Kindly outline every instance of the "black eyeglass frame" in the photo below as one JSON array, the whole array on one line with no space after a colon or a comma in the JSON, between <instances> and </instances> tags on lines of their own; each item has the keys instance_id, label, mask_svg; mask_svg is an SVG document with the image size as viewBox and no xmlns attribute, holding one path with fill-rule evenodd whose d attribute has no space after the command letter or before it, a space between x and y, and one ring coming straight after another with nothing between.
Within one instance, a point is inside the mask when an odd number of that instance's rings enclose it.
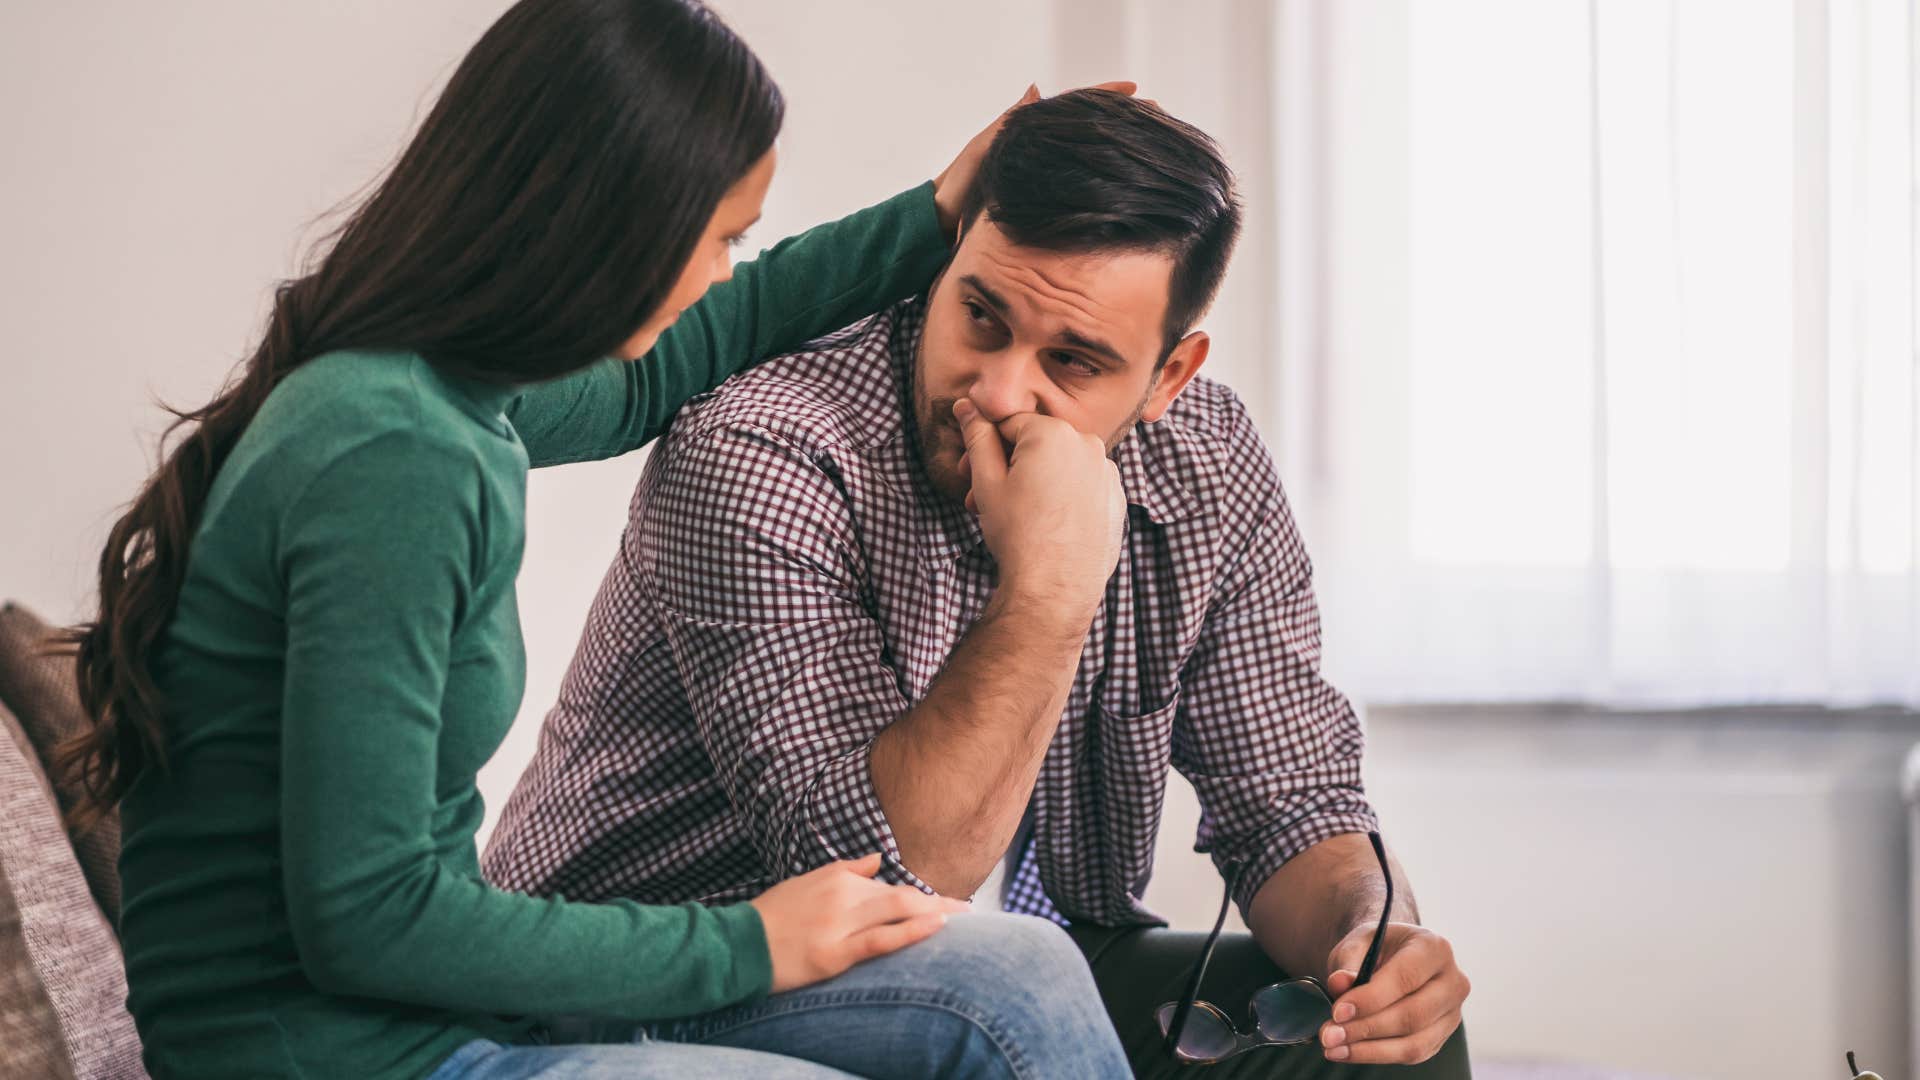
<instances>
[{"instance_id":1,"label":"black eyeglass frame","mask_svg":"<svg viewBox=\"0 0 1920 1080\"><path fill-rule=\"evenodd\" d=\"M1238 872L1227 883L1220 910L1180 1001L1164 1003L1156 1009L1168 1053L1178 1061L1196 1064L1213 1064L1255 1047L1266 1045L1284 1046L1305 1044L1314 1040L1320 1025L1316 1023L1313 1031L1299 1038L1277 1039L1262 1033L1256 1017L1252 1034L1243 1033L1223 1009L1197 997L1237 888ZM1234 1037L1234 1045L1223 1054L1206 1057L1191 1055L1181 1049L1178 1042L1195 1007L1212 1014ZM1381 837L1376 830L1367 834L1378 861L1385 886L1385 902L1370 945L1352 986L1366 985L1374 972L1393 907L1394 893L1393 877ZM1323 983L1311 976L1301 976L1262 987L1249 996L1249 1010L1258 996L1276 988L1295 986L1310 988L1326 1003L1327 1019L1331 1020L1332 1000ZM1170 1020L1165 1013L1169 1006L1176 1006Z\"/></svg>"}]
</instances>

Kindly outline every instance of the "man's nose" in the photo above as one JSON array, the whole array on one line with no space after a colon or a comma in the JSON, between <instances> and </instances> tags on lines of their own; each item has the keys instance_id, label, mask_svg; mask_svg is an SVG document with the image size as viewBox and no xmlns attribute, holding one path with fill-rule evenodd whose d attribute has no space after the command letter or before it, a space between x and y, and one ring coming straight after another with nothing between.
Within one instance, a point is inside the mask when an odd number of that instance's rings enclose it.
<instances>
[{"instance_id":1,"label":"man's nose","mask_svg":"<svg viewBox=\"0 0 1920 1080\"><path fill-rule=\"evenodd\" d=\"M1026 364L1011 357L1002 357L985 365L978 374L968 391L969 398L985 419L997 423L1019 413L1039 411L1039 397Z\"/></svg>"}]
</instances>

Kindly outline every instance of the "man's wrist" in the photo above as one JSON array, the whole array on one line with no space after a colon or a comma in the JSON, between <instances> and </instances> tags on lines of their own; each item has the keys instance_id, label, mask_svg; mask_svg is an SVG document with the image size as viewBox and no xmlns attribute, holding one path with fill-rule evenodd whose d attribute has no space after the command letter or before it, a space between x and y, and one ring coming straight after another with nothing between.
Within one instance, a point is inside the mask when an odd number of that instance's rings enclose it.
<instances>
[{"instance_id":1,"label":"man's wrist","mask_svg":"<svg viewBox=\"0 0 1920 1080\"><path fill-rule=\"evenodd\" d=\"M954 243L958 230L960 201L962 193L955 191L948 180L948 171L944 170L932 182L934 186L933 197L937 223L942 234L949 244Z\"/></svg>"},{"instance_id":2,"label":"man's wrist","mask_svg":"<svg viewBox=\"0 0 1920 1080\"><path fill-rule=\"evenodd\" d=\"M1070 589L1044 586L1030 581L1007 579L996 589L987 606L985 616L1007 621L1009 625L1040 644L1078 650L1084 643L1099 601L1089 604L1083 599L1075 597Z\"/></svg>"}]
</instances>

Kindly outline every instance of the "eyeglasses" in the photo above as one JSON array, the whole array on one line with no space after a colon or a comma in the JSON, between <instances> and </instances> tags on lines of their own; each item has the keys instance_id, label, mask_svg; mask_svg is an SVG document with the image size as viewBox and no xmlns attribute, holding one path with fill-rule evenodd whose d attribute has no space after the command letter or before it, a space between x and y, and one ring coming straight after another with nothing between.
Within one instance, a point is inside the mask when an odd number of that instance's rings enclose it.
<instances>
[{"instance_id":1,"label":"eyeglasses","mask_svg":"<svg viewBox=\"0 0 1920 1080\"><path fill-rule=\"evenodd\" d=\"M1228 882L1216 922L1206 941L1181 1001L1161 1004L1155 1013L1169 1053L1178 1061L1197 1064L1213 1064L1258 1046L1304 1044L1314 1040L1320 1028L1332 1019L1332 1001L1324 986L1314 977L1303 976L1268 985L1252 993L1248 1004L1253 1031L1243 1034L1222 1008L1196 997L1222 929L1239 872ZM1355 987L1368 983L1375 968L1393 903L1393 880L1379 833L1368 834L1381 869L1386 896L1378 926L1354 982Z\"/></svg>"}]
</instances>

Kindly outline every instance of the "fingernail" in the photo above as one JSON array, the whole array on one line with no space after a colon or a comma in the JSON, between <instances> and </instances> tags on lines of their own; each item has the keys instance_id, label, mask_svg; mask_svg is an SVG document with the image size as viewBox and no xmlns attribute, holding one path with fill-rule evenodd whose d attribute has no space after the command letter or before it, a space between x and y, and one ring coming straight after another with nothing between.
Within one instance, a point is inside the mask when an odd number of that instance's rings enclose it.
<instances>
[{"instance_id":1,"label":"fingernail","mask_svg":"<svg viewBox=\"0 0 1920 1080\"><path fill-rule=\"evenodd\" d=\"M1344 1023L1352 1019L1357 1010L1351 1003L1343 1003L1336 1006L1334 1010L1334 1020L1338 1023Z\"/></svg>"},{"instance_id":2,"label":"fingernail","mask_svg":"<svg viewBox=\"0 0 1920 1080\"><path fill-rule=\"evenodd\" d=\"M1325 1035L1324 1042L1327 1047L1332 1048L1341 1046L1346 1041L1346 1034L1343 1028L1335 1026L1328 1029Z\"/></svg>"},{"instance_id":3,"label":"fingernail","mask_svg":"<svg viewBox=\"0 0 1920 1080\"><path fill-rule=\"evenodd\" d=\"M968 399L960 399L955 402L953 409L955 416L964 422L974 414L975 410Z\"/></svg>"},{"instance_id":4,"label":"fingernail","mask_svg":"<svg viewBox=\"0 0 1920 1080\"><path fill-rule=\"evenodd\" d=\"M1350 1052L1348 1047L1344 1046L1337 1046L1327 1050L1326 1055L1330 1060L1339 1061L1345 1061L1349 1056Z\"/></svg>"}]
</instances>

